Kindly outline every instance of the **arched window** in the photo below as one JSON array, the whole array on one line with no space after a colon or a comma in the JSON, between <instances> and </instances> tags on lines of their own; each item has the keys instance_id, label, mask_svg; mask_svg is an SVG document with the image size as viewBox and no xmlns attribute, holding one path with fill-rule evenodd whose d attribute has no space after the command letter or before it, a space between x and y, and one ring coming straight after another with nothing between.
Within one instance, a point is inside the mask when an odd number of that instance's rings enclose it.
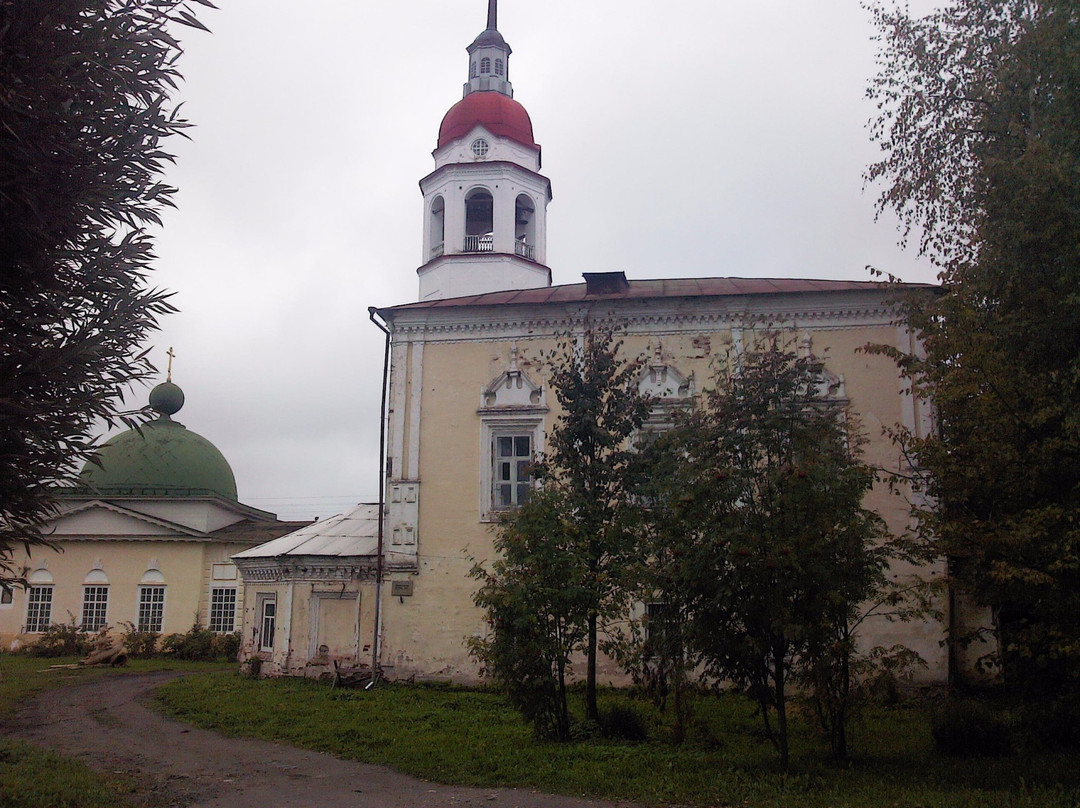
<instances>
[{"instance_id":1,"label":"arched window","mask_svg":"<svg viewBox=\"0 0 1080 808\"><path fill-rule=\"evenodd\" d=\"M489 74L491 71L491 61L489 57L483 57L480 61L480 73L483 75Z\"/></svg>"},{"instance_id":2,"label":"arched window","mask_svg":"<svg viewBox=\"0 0 1080 808\"><path fill-rule=\"evenodd\" d=\"M432 202L429 229L430 258L438 257L444 253L445 226L445 203L442 196L436 196Z\"/></svg>"},{"instance_id":3,"label":"arched window","mask_svg":"<svg viewBox=\"0 0 1080 808\"><path fill-rule=\"evenodd\" d=\"M477 64L474 60L470 65L470 79L476 78L478 74L477 68Z\"/></svg>"},{"instance_id":4,"label":"arched window","mask_svg":"<svg viewBox=\"0 0 1080 808\"><path fill-rule=\"evenodd\" d=\"M504 75L504 68L503 59L497 58L494 64L494 71L496 76L501 77Z\"/></svg>"},{"instance_id":5,"label":"arched window","mask_svg":"<svg viewBox=\"0 0 1080 808\"><path fill-rule=\"evenodd\" d=\"M39 633L45 631L51 623L51 612L53 600L54 581L52 576L46 569L37 569L28 577L27 602L27 608L25 626L25 633Z\"/></svg>"},{"instance_id":6,"label":"arched window","mask_svg":"<svg viewBox=\"0 0 1080 808\"><path fill-rule=\"evenodd\" d=\"M109 594L108 578L102 569L98 567L90 571L84 580L81 628L85 631L99 631L106 625Z\"/></svg>"},{"instance_id":7,"label":"arched window","mask_svg":"<svg viewBox=\"0 0 1080 808\"><path fill-rule=\"evenodd\" d=\"M491 193L485 188L476 188L469 192L466 198L466 214L465 243L463 247L463 252L493 252L493 199Z\"/></svg>"},{"instance_id":8,"label":"arched window","mask_svg":"<svg viewBox=\"0 0 1080 808\"><path fill-rule=\"evenodd\" d=\"M140 580L137 622L137 630L141 632L161 633L163 628L163 620L165 601L165 578L159 569L149 567Z\"/></svg>"},{"instance_id":9,"label":"arched window","mask_svg":"<svg viewBox=\"0 0 1080 808\"><path fill-rule=\"evenodd\" d=\"M535 203L528 195L522 194L517 197L515 204L515 250L516 254L530 260L535 260L535 246L536 242L535 223Z\"/></svg>"}]
</instances>

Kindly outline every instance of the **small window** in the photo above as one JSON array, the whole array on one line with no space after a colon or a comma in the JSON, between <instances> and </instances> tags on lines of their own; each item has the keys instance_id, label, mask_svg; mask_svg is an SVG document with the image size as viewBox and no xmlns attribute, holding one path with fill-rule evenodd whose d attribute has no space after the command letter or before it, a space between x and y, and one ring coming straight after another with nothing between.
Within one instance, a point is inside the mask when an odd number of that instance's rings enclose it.
<instances>
[{"instance_id":1,"label":"small window","mask_svg":"<svg viewBox=\"0 0 1080 808\"><path fill-rule=\"evenodd\" d=\"M532 485L530 467L533 461L532 435L499 435L494 438L493 455L493 508L498 509L506 509L520 505L527 501Z\"/></svg>"},{"instance_id":2,"label":"small window","mask_svg":"<svg viewBox=\"0 0 1080 808\"><path fill-rule=\"evenodd\" d=\"M37 633L45 631L51 623L51 611L53 599L53 586L31 586L28 591L27 606L26 633Z\"/></svg>"},{"instance_id":3,"label":"small window","mask_svg":"<svg viewBox=\"0 0 1080 808\"><path fill-rule=\"evenodd\" d=\"M139 597L137 630L143 632L161 633L163 626L163 620L165 593L165 586L144 586L139 587Z\"/></svg>"},{"instance_id":4,"label":"small window","mask_svg":"<svg viewBox=\"0 0 1080 808\"><path fill-rule=\"evenodd\" d=\"M483 138L479 138L472 142L471 150L475 157L483 157L487 155L490 147L488 141Z\"/></svg>"},{"instance_id":5,"label":"small window","mask_svg":"<svg viewBox=\"0 0 1080 808\"><path fill-rule=\"evenodd\" d=\"M497 58L494 63L494 72L496 76L501 77L504 75L504 65L502 59Z\"/></svg>"},{"instance_id":6,"label":"small window","mask_svg":"<svg viewBox=\"0 0 1080 808\"><path fill-rule=\"evenodd\" d=\"M483 57L480 61L480 73L483 75L490 74L491 70L491 61L489 57Z\"/></svg>"},{"instance_id":7,"label":"small window","mask_svg":"<svg viewBox=\"0 0 1080 808\"><path fill-rule=\"evenodd\" d=\"M12 589L6 585L0 584L0 606L9 606L13 604L14 594Z\"/></svg>"},{"instance_id":8,"label":"small window","mask_svg":"<svg viewBox=\"0 0 1080 808\"><path fill-rule=\"evenodd\" d=\"M230 633L235 631L236 597L236 588L232 587L212 588L211 595L209 622L209 630L218 633Z\"/></svg>"},{"instance_id":9,"label":"small window","mask_svg":"<svg viewBox=\"0 0 1080 808\"><path fill-rule=\"evenodd\" d=\"M475 61L470 63L470 79L476 78L478 74L477 68L477 64Z\"/></svg>"},{"instance_id":10,"label":"small window","mask_svg":"<svg viewBox=\"0 0 1080 808\"><path fill-rule=\"evenodd\" d=\"M274 645L274 639L276 628L276 598L268 597L261 602L261 623L259 647L261 652L272 652Z\"/></svg>"}]
</instances>

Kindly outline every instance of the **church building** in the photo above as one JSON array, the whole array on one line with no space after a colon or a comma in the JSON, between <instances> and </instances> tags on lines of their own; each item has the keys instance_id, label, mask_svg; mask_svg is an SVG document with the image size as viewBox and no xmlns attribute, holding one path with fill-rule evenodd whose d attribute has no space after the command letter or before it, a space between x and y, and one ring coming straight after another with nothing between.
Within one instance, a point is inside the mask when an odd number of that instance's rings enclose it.
<instances>
[{"instance_id":1,"label":"church building","mask_svg":"<svg viewBox=\"0 0 1080 808\"><path fill-rule=\"evenodd\" d=\"M909 394L892 361L859 350L869 342L911 350L913 337L896 319L896 288L873 282L738 277L738 266L688 267L695 276L679 279L629 279L621 272L589 272L581 283L553 286L546 261L547 211L552 195L530 117L514 96L510 68L511 49L497 28L496 0L489 0L487 27L469 46L464 97L443 116L434 153L434 170L419 182L423 197L422 251L417 301L370 310L389 340L389 387L386 411L385 501L381 515L368 506L366 527L345 531L353 540L335 543L341 524L305 529L303 552L287 539L238 556L248 602L275 599L275 637L258 639L260 614L247 613L244 655L262 655L266 672L300 673L311 657L331 650L319 633L310 598L348 597L348 651L341 663L377 663L386 676L476 681L480 671L467 652L467 639L486 631L482 612L473 605L472 565L493 558L494 528L500 514L521 502L533 484L528 472L560 413L542 357L556 346L556 336L617 325L627 357L648 357L639 388L670 406L688 403L710 383L712 362L751 343L762 327L784 330L806 352L825 359L829 395L854 409L868 438L866 461L888 471L904 461L881 429L900 424L920 435L930 428L929 407ZM869 620L861 637L865 647L905 644L926 659L925 679L945 681L949 668L942 623L931 619L911 624ZM870 493L867 503L898 533L908 527L908 505L881 485ZM893 569L897 578L944 576L943 566ZM615 680L619 673L609 662L600 672Z\"/></svg>"},{"instance_id":2,"label":"church building","mask_svg":"<svg viewBox=\"0 0 1080 808\"><path fill-rule=\"evenodd\" d=\"M110 626L118 636L129 627L159 634L184 633L196 625L223 634L239 631L244 596L232 554L295 530L308 523L279 521L275 515L239 502L234 474L225 457L212 443L172 418L185 403L181 388L169 380L152 389L149 403L157 418L114 437L101 446L96 459L84 465L76 486L58 492L59 512L43 529L51 547L36 546L30 552L20 549L11 561L29 583L26 588L0 588L0 649L34 642L53 624L72 625L88 633Z\"/></svg>"}]
</instances>

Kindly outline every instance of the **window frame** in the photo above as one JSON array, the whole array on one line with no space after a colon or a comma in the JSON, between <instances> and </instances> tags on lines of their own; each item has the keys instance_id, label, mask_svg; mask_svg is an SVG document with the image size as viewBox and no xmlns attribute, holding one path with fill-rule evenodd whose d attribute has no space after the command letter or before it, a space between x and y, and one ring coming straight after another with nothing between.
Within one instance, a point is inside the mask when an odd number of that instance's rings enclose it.
<instances>
[{"instance_id":1,"label":"window frame","mask_svg":"<svg viewBox=\"0 0 1080 808\"><path fill-rule=\"evenodd\" d=\"M258 649L259 653L272 654L274 650L277 620L277 594L261 594L258 599L258 622L259 628ZM267 616L267 606L273 607L273 614ZM270 625L268 630L268 619Z\"/></svg>"},{"instance_id":2,"label":"window frame","mask_svg":"<svg viewBox=\"0 0 1080 808\"><path fill-rule=\"evenodd\" d=\"M498 418L485 418L482 424L481 453L481 464L480 507L481 521L497 521L500 515L516 507L519 503L508 506L497 506L495 494L496 474L495 468L497 460L496 450L498 438L528 436L531 440L531 457L533 461L543 452L543 417L539 415L535 417ZM529 484L532 489L536 487L535 478L530 474Z\"/></svg>"},{"instance_id":3,"label":"window frame","mask_svg":"<svg viewBox=\"0 0 1080 808\"><path fill-rule=\"evenodd\" d=\"M166 593L166 585L159 583L139 584L138 591L138 598L136 606L136 629L141 632L162 633L164 626L164 620ZM153 593L160 593L160 599L147 599L147 595ZM157 628L153 627L155 621Z\"/></svg>"},{"instance_id":4,"label":"window frame","mask_svg":"<svg viewBox=\"0 0 1080 808\"><path fill-rule=\"evenodd\" d=\"M52 624L52 608L54 600L54 584L31 584L27 589L26 611L24 623L24 634L41 633ZM44 594L48 595L43 599L38 599ZM46 608L40 609L43 602ZM32 616L31 611L39 612ZM35 611L34 606L40 607Z\"/></svg>"},{"instance_id":5,"label":"window frame","mask_svg":"<svg viewBox=\"0 0 1080 808\"><path fill-rule=\"evenodd\" d=\"M92 583L83 585L80 629L87 633L100 631L108 625L109 584Z\"/></svg>"},{"instance_id":6,"label":"window frame","mask_svg":"<svg viewBox=\"0 0 1080 808\"><path fill-rule=\"evenodd\" d=\"M238 597L238 587L234 586L211 586L207 617L207 629L215 633L222 634L234 633L236 629L236 620ZM231 621L228 628L224 628L225 623L224 614L226 605L231 607ZM231 598L215 599L217 593L231 593Z\"/></svg>"}]
</instances>

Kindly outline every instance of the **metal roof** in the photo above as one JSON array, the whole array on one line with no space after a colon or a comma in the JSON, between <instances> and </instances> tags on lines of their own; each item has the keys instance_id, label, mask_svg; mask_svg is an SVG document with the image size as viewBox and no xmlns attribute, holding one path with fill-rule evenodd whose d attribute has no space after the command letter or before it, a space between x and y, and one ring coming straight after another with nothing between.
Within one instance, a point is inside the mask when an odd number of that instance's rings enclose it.
<instances>
[{"instance_id":1,"label":"metal roof","mask_svg":"<svg viewBox=\"0 0 1080 808\"><path fill-rule=\"evenodd\" d=\"M713 278L698 278L635 280L628 281L628 288L623 291L601 294L588 294L586 283L562 285L521 290L510 290L463 297L418 302L389 307L380 311L394 312L398 311L496 305L535 305L569 303L597 300L629 300L655 298L687 298L870 291L888 292L897 288L895 284L873 281L827 280L787 278L751 278L717 277ZM904 290L937 288L931 284L899 284Z\"/></svg>"},{"instance_id":2,"label":"metal roof","mask_svg":"<svg viewBox=\"0 0 1080 808\"><path fill-rule=\"evenodd\" d=\"M375 556L378 551L378 504L360 504L348 513L336 515L306 526L289 534L233 556L238 559L271 558L289 556L309 556L342 557Z\"/></svg>"}]
</instances>

